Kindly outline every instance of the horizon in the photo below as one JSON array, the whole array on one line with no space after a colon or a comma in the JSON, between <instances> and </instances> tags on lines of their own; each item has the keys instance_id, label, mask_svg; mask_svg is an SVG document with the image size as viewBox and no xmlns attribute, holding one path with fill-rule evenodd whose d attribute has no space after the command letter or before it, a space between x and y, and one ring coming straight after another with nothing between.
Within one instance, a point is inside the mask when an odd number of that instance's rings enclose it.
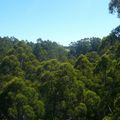
<instances>
[{"instance_id":1,"label":"horizon","mask_svg":"<svg viewBox=\"0 0 120 120\"><path fill-rule=\"evenodd\" d=\"M87 1L81 0L82 1L77 0L71 1L73 0L65 0L67 1L61 0L56 1L54 0L49 1L47 0L43 1L39 0L34 0L36 1L30 0L31 1L27 0L26 1L22 0L20 1L16 0L10 1L5 0L1 2L0 7L0 14L1 16L0 25L2 29L0 31L0 36L4 37L5 36L9 36L9 37L13 36L21 40L26 40L34 42L39 38L41 38L44 40L49 40L54 41L64 46L68 46L71 42L76 42L76 41L84 38L97 37L102 38L110 33L112 29L116 28L119 24L119 20L116 16L109 13L108 6L109 0L103 1L90 0L86 2Z\"/></svg>"}]
</instances>

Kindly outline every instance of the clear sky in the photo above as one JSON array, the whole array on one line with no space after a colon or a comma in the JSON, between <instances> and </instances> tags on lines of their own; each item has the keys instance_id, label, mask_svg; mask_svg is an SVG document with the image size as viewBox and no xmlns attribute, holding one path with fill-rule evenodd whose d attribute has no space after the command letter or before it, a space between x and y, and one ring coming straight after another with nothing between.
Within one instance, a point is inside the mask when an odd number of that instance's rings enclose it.
<instances>
[{"instance_id":1,"label":"clear sky","mask_svg":"<svg viewBox=\"0 0 120 120\"><path fill-rule=\"evenodd\" d=\"M112 29L118 26L120 22L120 18L119 20L116 15L113 15L109 14L108 8L108 4L110 0L0 0L0 36L14 36L21 40L22 39L31 41L35 42L37 38L42 38L43 40L47 40L47 39L58 42L59 43L64 45L68 45L71 42L73 42L81 39L87 37L102 37L108 35Z\"/></svg>"}]
</instances>

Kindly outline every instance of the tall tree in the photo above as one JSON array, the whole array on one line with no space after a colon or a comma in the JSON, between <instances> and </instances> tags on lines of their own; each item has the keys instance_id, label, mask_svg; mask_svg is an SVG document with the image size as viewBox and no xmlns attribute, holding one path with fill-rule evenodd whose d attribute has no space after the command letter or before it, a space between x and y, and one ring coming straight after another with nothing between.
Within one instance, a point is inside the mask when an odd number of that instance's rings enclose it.
<instances>
[{"instance_id":1,"label":"tall tree","mask_svg":"<svg viewBox=\"0 0 120 120\"><path fill-rule=\"evenodd\" d=\"M120 16L120 0L111 0L109 4L109 9L110 13L117 13L119 18Z\"/></svg>"}]
</instances>

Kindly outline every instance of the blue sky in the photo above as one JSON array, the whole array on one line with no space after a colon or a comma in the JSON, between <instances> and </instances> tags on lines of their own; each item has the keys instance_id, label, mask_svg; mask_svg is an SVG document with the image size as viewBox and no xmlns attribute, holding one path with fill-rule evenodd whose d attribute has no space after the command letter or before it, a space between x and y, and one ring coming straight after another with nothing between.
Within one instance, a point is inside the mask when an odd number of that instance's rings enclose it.
<instances>
[{"instance_id":1,"label":"blue sky","mask_svg":"<svg viewBox=\"0 0 120 120\"><path fill-rule=\"evenodd\" d=\"M0 36L14 36L21 40L22 39L31 41L35 42L37 38L42 38L43 40L47 40L47 39L58 42L59 43L65 45L69 45L71 41L72 42L88 37L101 37L108 35L112 29L119 25L120 21L120 19L118 19L116 15L113 15L109 14L108 8L108 4L110 0L1 0L0 3Z\"/></svg>"}]
</instances>

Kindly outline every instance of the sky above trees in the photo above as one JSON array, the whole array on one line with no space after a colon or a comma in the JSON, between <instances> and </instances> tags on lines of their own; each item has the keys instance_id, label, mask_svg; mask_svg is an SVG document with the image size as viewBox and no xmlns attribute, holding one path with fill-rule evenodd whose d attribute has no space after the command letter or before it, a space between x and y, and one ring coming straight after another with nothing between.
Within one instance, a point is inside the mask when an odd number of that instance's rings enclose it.
<instances>
[{"instance_id":1,"label":"sky above trees","mask_svg":"<svg viewBox=\"0 0 120 120\"><path fill-rule=\"evenodd\" d=\"M0 20L0 35L3 36L13 36L17 37L21 39L27 39L27 40L35 42L37 38L41 37L43 39L49 39L57 42L64 45L68 45L71 41L76 41L82 38L89 37L102 37L108 35L112 29L119 25L119 19L114 15L109 14L108 6L109 0L86 0L88 1L82 0L11 0L3 0L5 1L0 1L0 15L1 19Z\"/></svg>"}]
</instances>

